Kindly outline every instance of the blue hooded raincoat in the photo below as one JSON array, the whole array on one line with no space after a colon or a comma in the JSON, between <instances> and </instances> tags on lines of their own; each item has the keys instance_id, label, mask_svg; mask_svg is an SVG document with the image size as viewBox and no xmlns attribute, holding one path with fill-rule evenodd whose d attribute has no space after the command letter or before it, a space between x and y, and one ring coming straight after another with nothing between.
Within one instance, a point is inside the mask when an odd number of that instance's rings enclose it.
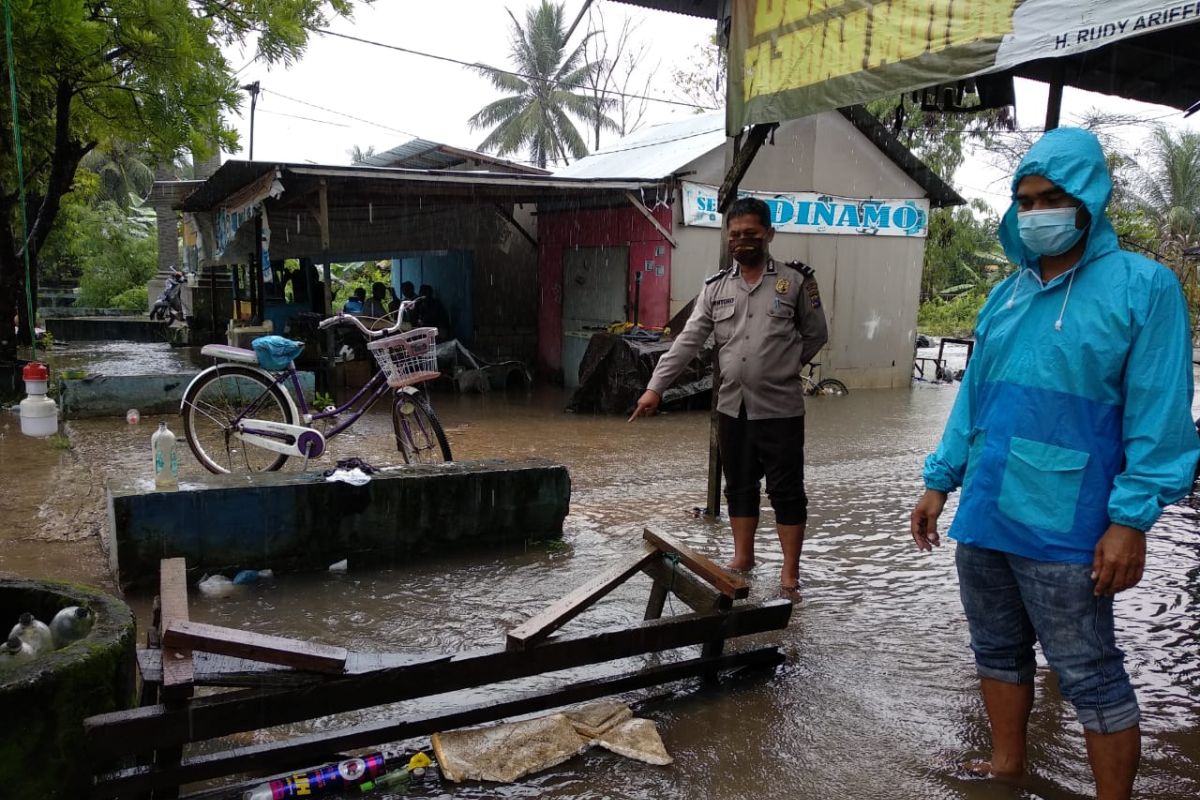
<instances>
[{"instance_id":1,"label":"blue hooded raincoat","mask_svg":"<svg viewBox=\"0 0 1200 800\"><path fill-rule=\"evenodd\" d=\"M1037 255L1025 247L1019 235L1015 200L1002 219L998 238L1017 271L994 289L977 318L975 349L938 449L925 461L924 478L927 488L949 492L961 486L964 491L949 535L961 542L1050 562L1091 563L1096 542L1113 522L1148 531L1166 505L1182 498L1190 490L1200 444L1190 413L1193 385L1188 313L1179 283L1171 271L1152 260L1121 250L1105 211L1113 189L1101 147L1092 133L1063 127L1049 132L1030 149L1012 179L1013 195L1023 176L1041 175L1084 203L1092 217L1084 253L1073 269L1043 284Z\"/></svg>"}]
</instances>

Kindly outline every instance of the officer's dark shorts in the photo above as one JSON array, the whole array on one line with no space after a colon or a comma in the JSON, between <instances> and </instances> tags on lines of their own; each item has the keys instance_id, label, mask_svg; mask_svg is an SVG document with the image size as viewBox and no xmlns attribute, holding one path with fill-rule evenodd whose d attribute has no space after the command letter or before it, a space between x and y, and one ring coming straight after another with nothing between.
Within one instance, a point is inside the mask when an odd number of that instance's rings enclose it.
<instances>
[{"instance_id":1,"label":"officer's dark shorts","mask_svg":"<svg viewBox=\"0 0 1200 800\"><path fill-rule=\"evenodd\" d=\"M765 476L767 493L779 524L805 524L807 516L807 498L804 488L804 416L749 421L743 406L737 419L722 413L718 415L718 439L730 516L759 517L760 495L760 480Z\"/></svg>"}]
</instances>

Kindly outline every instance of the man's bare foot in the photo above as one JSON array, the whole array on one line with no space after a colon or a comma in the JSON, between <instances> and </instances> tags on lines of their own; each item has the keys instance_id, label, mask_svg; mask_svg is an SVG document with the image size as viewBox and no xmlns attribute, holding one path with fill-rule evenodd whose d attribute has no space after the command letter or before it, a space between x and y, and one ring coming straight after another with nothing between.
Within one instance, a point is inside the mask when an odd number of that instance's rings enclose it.
<instances>
[{"instance_id":1,"label":"man's bare foot","mask_svg":"<svg viewBox=\"0 0 1200 800\"><path fill-rule=\"evenodd\" d=\"M734 559L724 564L724 569L733 573L743 575L747 574L755 567L756 562L752 560L742 560Z\"/></svg>"}]
</instances>

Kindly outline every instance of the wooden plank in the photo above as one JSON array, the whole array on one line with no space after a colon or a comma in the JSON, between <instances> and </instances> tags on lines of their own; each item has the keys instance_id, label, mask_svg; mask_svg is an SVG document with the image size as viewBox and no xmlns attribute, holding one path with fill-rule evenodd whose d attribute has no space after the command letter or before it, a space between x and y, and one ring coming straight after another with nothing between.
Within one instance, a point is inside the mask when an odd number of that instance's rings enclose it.
<instances>
[{"instance_id":1,"label":"wooden plank","mask_svg":"<svg viewBox=\"0 0 1200 800\"><path fill-rule=\"evenodd\" d=\"M185 622L173 622L164 631L163 640L164 646L183 647L317 672L343 673L348 654L344 648L266 635L201 623Z\"/></svg>"},{"instance_id":2,"label":"wooden plank","mask_svg":"<svg viewBox=\"0 0 1200 800\"><path fill-rule=\"evenodd\" d=\"M658 530L646 528L642 537L653 544L663 552L677 556L682 563L722 594L732 599L739 599L747 597L749 593L749 587L743 579L725 571L709 559L697 553L676 539Z\"/></svg>"},{"instance_id":3,"label":"wooden plank","mask_svg":"<svg viewBox=\"0 0 1200 800\"><path fill-rule=\"evenodd\" d=\"M199 741L220 736L475 687L654 652L701 644L717 638L733 638L786 628L793 609L791 601L778 599L767 602L744 604L724 614L690 614L592 633L553 637L538 646L535 653L494 649L457 654L448 660L439 657L411 665L332 679L317 685L288 690L247 690L195 698L184 711L159 705L97 715L84 720L86 753L94 763L171 744Z\"/></svg>"},{"instance_id":4,"label":"wooden plank","mask_svg":"<svg viewBox=\"0 0 1200 800\"><path fill-rule=\"evenodd\" d=\"M651 590L644 616L644 620L661 619L669 591L666 584L658 581L654 581Z\"/></svg>"},{"instance_id":5,"label":"wooden plank","mask_svg":"<svg viewBox=\"0 0 1200 800\"><path fill-rule=\"evenodd\" d=\"M637 552L623 558L578 588L555 601L543 611L507 633L507 649L512 650L525 649L546 637L623 583L651 560L659 557L659 551L650 543L643 543Z\"/></svg>"},{"instance_id":6,"label":"wooden plank","mask_svg":"<svg viewBox=\"0 0 1200 800\"><path fill-rule=\"evenodd\" d=\"M761 123L753 126L741 147L737 149L730 167L718 191L718 212L724 214L736 198L740 182L749 168L755 156L770 133L777 127L779 123Z\"/></svg>"},{"instance_id":7,"label":"wooden plank","mask_svg":"<svg viewBox=\"0 0 1200 800\"><path fill-rule=\"evenodd\" d=\"M189 621L187 589L186 562L184 558L162 559L160 566L160 584L159 605L161 625L160 631L165 631L168 625ZM164 665L163 686L164 698L170 700L190 697L193 692L194 674L190 648L164 645Z\"/></svg>"},{"instance_id":8,"label":"wooden plank","mask_svg":"<svg viewBox=\"0 0 1200 800\"><path fill-rule=\"evenodd\" d=\"M660 560L649 563L643 568L643 572L660 584L664 585L670 593L675 595L694 612L711 612L719 609L718 602L723 596L693 576L691 572L665 560Z\"/></svg>"},{"instance_id":9,"label":"wooden plank","mask_svg":"<svg viewBox=\"0 0 1200 800\"><path fill-rule=\"evenodd\" d=\"M396 741L537 712L720 671L777 665L785 659L774 646L716 658L696 658L574 684L556 691L524 695L503 703L487 702L432 716L385 720L340 730L319 732L284 741L243 747L192 757L179 766L160 770L139 766L99 776L92 793L92 798L113 798L131 792L214 779L254 770L275 772L306 767L329 759L329 754Z\"/></svg>"},{"instance_id":10,"label":"wooden plank","mask_svg":"<svg viewBox=\"0 0 1200 800\"><path fill-rule=\"evenodd\" d=\"M625 195L627 199L651 224L666 241L670 243L673 249L677 249L679 245L677 241L673 236L654 216L637 195L630 191L626 191Z\"/></svg>"},{"instance_id":11,"label":"wooden plank","mask_svg":"<svg viewBox=\"0 0 1200 800\"><path fill-rule=\"evenodd\" d=\"M287 688L317 684L333 679L333 675L299 671L288 667L222 655L198 651L192 654L196 686L275 688ZM430 656L426 654L417 655L402 653L362 653L350 651L347 657L345 674L360 674L376 670L429 662ZM161 651L157 649L138 649L137 658L143 683L150 686L160 683L162 678ZM434 656L445 661L450 660L450 655Z\"/></svg>"}]
</instances>

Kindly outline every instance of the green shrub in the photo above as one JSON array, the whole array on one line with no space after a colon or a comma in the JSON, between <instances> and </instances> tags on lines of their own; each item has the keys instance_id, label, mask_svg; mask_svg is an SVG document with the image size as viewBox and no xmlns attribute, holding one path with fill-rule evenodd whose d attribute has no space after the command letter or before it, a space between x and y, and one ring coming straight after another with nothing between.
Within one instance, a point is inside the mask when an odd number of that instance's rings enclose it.
<instances>
[{"instance_id":1,"label":"green shrub","mask_svg":"<svg viewBox=\"0 0 1200 800\"><path fill-rule=\"evenodd\" d=\"M936 298L921 304L918 313L918 331L935 336L970 336L974 330L976 318L986 299L986 294L981 292L964 294L952 300L948 301Z\"/></svg>"},{"instance_id":2,"label":"green shrub","mask_svg":"<svg viewBox=\"0 0 1200 800\"><path fill-rule=\"evenodd\" d=\"M134 286L112 297L110 302L112 307L123 310L141 312L147 311L149 307L148 298L148 291L146 286Z\"/></svg>"}]
</instances>

